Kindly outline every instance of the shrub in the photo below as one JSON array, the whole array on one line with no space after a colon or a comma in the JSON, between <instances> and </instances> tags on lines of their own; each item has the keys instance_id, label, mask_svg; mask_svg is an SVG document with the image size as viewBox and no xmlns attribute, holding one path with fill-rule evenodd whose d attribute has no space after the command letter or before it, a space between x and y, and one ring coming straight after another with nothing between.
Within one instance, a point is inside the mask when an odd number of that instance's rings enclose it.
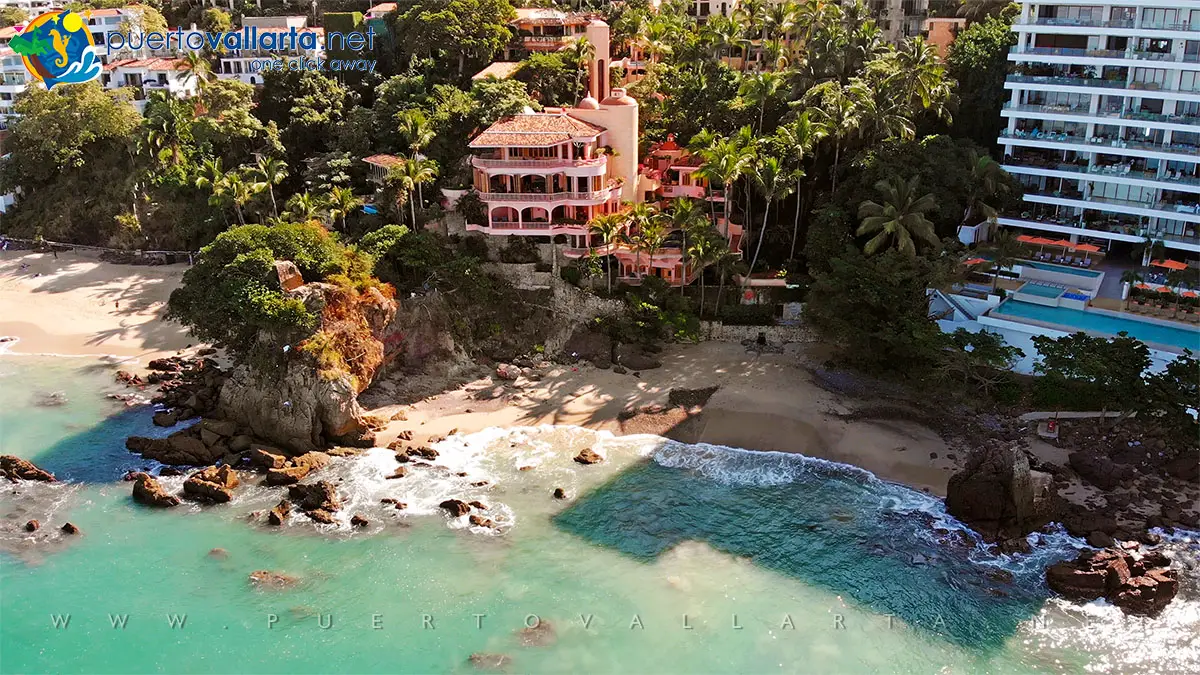
<instances>
[{"instance_id":1,"label":"shrub","mask_svg":"<svg viewBox=\"0 0 1200 675\"><path fill-rule=\"evenodd\" d=\"M529 238L510 234L505 245L499 253L500 261L506 263L535 263L541 260L537 245Z\"/></svg>"}]
</instances>

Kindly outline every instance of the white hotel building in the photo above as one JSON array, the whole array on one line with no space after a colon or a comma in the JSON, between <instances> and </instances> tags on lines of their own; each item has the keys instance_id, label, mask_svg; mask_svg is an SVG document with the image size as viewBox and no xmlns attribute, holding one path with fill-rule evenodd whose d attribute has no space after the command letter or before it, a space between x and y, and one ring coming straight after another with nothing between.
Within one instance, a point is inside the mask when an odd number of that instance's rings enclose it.
<instances>
[{"instance_id":1,"label":"white hotel building","mask_svg":"<svg viewBox=\"0 0 1200 675\"><path fill-rule=\"evenodd\" d=\"M999 219L1000 224L1079 241L1081 236L1097 243L1161 241L1169 248L1200 253L1200 0L1118 0L1104 4L1091 0L1054 0L1046 2L1024 1L1014 27L1018 42L1008 57L1017 69L1004 84L1010 97L1002 112L1007 124L998 141L1005 149L1004 168L1027 185L1022 212Z\"/></svg>"}]
</instances>

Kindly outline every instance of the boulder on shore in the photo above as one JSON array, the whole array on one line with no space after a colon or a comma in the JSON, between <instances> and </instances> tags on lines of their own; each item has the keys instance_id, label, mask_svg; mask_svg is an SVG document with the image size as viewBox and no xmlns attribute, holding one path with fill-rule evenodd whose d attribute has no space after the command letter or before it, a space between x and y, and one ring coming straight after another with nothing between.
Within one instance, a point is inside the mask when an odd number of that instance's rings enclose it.
<instances>
[{"instance_id":1,"label":"boulder on shore","mask_svg":"<svg viewBox=\"0 0 1200 675\"><path fill-rule=\"evenodd\" d=\"M331 459L329 455L323 452L312 451L293 458L283 467L269 469L267 473L266 484L271 485L284 485L297 483L313 471L328 465Z\"/></svg>"},{"instance_id":2,"label":"boulder on shore","mask_svg":"<svg viewBox=\"0 0 1200 675\"><path fill-rule=\"evenodd\" d=\"M456 499L448 499L439 504L440 508L446 510L451 516L456 518L467 514L470 510L470 506L464 501Z\"/></svg>"},{"instance_id":3,"label":"boulder on shore","mask_svg":"<svg viewBox=\"0 0 1200 675\"><path fill-rule=\"evenodd\" d=\"M291 508L291 504L287 499L283 499L273 508L268 512L268 522L274 526L281 526L287 519L290 514Z\"/></svg>"},{"instance_id":4,"label":"boulder on shore","mask_svg":"<svg viewBox=\"0 0 1200 675\"><path fill-rule=\"evenodd\" d=\"M1135 543L1130 542L1121 547L1081 553L1074 561L1060 562L1048 568L1046 572L1047 585L1065 598L1076 601L1090 601L1103 597L1127 614L1146 616L1156 616L1169 604L1178 591L1178 580L1176 571L1169 568L1170 561L1158 551L1144 551Z\"/></svg>"},{"instance_id":5,"label":"boulder on shore","mask_svg":"<svg viewBox=\"0 0 1200 675\"><path fill-rule=\"evenodd\" d=\"M949 513L970 526L988 541L994 541L1018 538L1044 526L1059 516L1062 504L1055 490L1052 475L1031 469L1027 458L1021 449L1014 447L1006 449L987 448L971 455L963 469L950 477L947 488L946 507Z\"/></svg>"},{"instance_id":6,"label":"boulder on shore","mask_svg":"<svg viewBox=\"0 0 1200 675\"><path fill-rule=\"evenodd\" d=\"M2 455L0 459L0 477L6 478L11 481L22 480L29 480L45 482L56 482L54 475L39 468L31 462L12 455Z\"/></svg>"},{"instance_id":7,"label":"boulder on shore","mask_svg":"<svg viewBox=\"0 0 1200 675\"><path fill-rule=\"evenodd\" d=\"M63 533L70 535L75 535L80 533L80 530L77 526L70 522L65 522L60 529Z\"/></svg>"},{"instance_id":8,"label":"boulder on shore","mask_svg":"<svg viewBox=\"0 0 1200 675\"><path fill-rule=\"evenodd\" d=\"M133 475L134 486L133 484L132 496L135 501L144 505L162 508L174 507L180 503L179 498L168 493L156 479L144 472L140 472Z\"/></svg>"}]
</instances>

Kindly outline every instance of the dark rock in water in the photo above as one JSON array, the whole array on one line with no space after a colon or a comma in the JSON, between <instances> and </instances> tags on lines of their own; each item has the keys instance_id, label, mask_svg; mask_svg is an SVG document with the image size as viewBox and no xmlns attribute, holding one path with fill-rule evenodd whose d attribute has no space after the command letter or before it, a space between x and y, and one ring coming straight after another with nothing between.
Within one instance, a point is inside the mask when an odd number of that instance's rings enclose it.
<instances>
[{"instance_id":1,"label":"dark rock in water","mask_svg":"<svg viewBox=\"0 0 1200 675\"><path fill-rule=\"evenodd\" d=\"M292 505L288 500L284 499L268 512L268 522L274 526L281 526L287 519L290 514Z\"/></svg>"},{"instance_id":2,"label":"dark rock in water","mask_svg":"<svg viewBox=\"0 0 1200 675\"><path fill-rule=\"evenodd\" d=\"M268 469L279 469L287 466L287 457L275 448L259 445L252 445L249 456L252 464L258 467Z\"/></svg>"},{"instance_id":3,"label":"dark rock in water","mask_svg":"<svg viewBox=\"0 0 1200 675\"><path fill-rule=\"evenodd\" d=\"M350 522L352 526L357 527L365 527L369 525L369 520L365 517L360 514L356 514L352 517Z\"/></svg>"},{"instance_id":4,"label":"dark rock in water","mask_svg":"<svg viewBox=\"0 0 1200 675\"><path fill-rule=\"evenodd\" d=\"M70 522L67 522L59 529L66 534L71 535L76 535L81 533L81 530L77 526Z\"/></svg>"},{"instance_id":5,"label":"dark rock in water","mask_svg":"<svg viewBox=\"0 0 1200 675\"><path fill-rule=\"evenodd\" d=\"M40 407L55 407L64 405L69 402L65 392L52 392L48 393L40 393L34 403Z\"/></svg>"},{"instance_id":6,"label":"dark rock in water","mask_svg":"<svg viewBox=\"0 0 1200 675\"><path fill-rule=\"evenodd\" d=\"M159 473L160 476L179 476L184 475L184 471L174 467L166 466L161 469Z\"/></svg>"},{"instance_id":7,"label":"dark rock in water","mask_svg":"<svg viewBox=\"0 0 1200 675\"><path fill-rule=\"evenodd\" d=\"M476 481L469 484L473 487L482 487L488 485L490 481L484 480Z\"/></svg>"},{"instance_id":8,"label":"dark rock in water","mask_svg":"<svg viewBox=\"0 0 1200 675\"><path fill-rule=\"evenodd\" d=\"M556 640L556 632L551 623L541 619L535 626L522 628L517 634L522 646L529 647L541 647L553 645Z\"/></svg>"},{"instance_id":9,"label":"dark rock in water","mask_svg":"<svg viewBox=\"0 0 1200 675\"><path fill-rule=\"evenodd\" d=\"M395 454L395 460L399 463L407 463L411 461L406 450Z\"/></svg>"},{"instance_id":10,"label":"dark rock in water","mask_svg":"<svg viewBox=\"0 0 1200 675\"><path fill-rule=\"evenodd\" d=\"M484 510L484 511L488 510L488 506L480 501L476 500L477 501L472 501L467 504L475 509Z\"/></svg>"},{"instance_id":11,"label":"dark rock in water","mask_svg":"<svg viewBox=\"0 0 1200 675\"><path fill-rule=\"evenodd\" d=\"M218 467L210 467L196 472L186 480L183 487L185 495L195 500L222 503L230 502L232 498L232 489L237 487L240 482L235 471L226 465Z\"/></svg>"},{"instance_id":12,"label":"dark rock in water","mask_svg":"<svg viewBox=\"0 0 1200 675\"><path fill-rule=\"evenodd\" d=\"M1054 487L1053 478L1050 474L1032 470L1023 451L1015 447L1002 450L990 448L977 452L968 459L963 469L951 476L947 488L946 507L948 512L969 525L989 542L1020 537L1045 525L1059 516L1062 506Z\"/></svg>"},{"instance_id":13,"label":"dark rock in water","mask_svg":"<svg viewBox=\"0 0 1200 675\"><path fill-rule=\"evenodd\" d=\"M1056 563L1046 570L1047 585L1053 590L1068 599L1076 601L1089 601L1103 597L1127 614L1146 616L1156 616L1169 604L1178 591L1177 572L1169 568L1170 561L1158 551L1142 551L1136 542L1126 542L1121 547L1081 553L1074 561Z\"/></svg>"},{"instance_id":14,"label":"dark rock in water","mask_svg":"<svg viewBox=\"0 0 1200 675\"><path fill-rule=\"evenodd\" d=\"M567 495L564 489L560 487L554 489L552 494L555 499L566 499Z\"/></svg>"},{"instance_id":15,"label":"dark rock in water","mask_svg":"<svg viewBox=\"0 0 1200 675\"><path fill-rule=\"evenodd\" d=\"M180 503L179 498L166 492L160 483L148 474L141 472L134 474L134 481L132 496L135 501L145 505L162 508L174 507Z\"/></svg>"},{"instance_id":16,"label":"dark rock in water","mask_svg":"<svg viewBox=\"0 0 1200 675\"><path fill-rule=\"evenodd\" d=\"M1006 570L997 568L988 571L985 575L991 580L1003 583L1013 583L1014 577L1012 573Z\"/></svg>"},{"instance_id":17,"label":"dark rock in water","mask_svg":"<svg viewBox=\"0 0 1200 675\"><path fill-rule=\"evenodd\" d=\"M584 448L573 460L578 463L588 465L597 463L603 461L604 458L590 448Z\"/></svg>"},{"instance_id":18,"label":"dark rock in water","mask_svg":"<svg viewBox=\"0 0 1200 675\"><path fill-rule=\"evenodd\" d=\"M223 548L213 548L208 552L208 556L211 558L223 560L228 558L229 554L227 550Z\"/></svg>"},{"instance_id":19,"label":"dark rock in water","mask_svg":"<svg viewBox=\"0 0 1200 675\"><path fill-rule=\"evenodd\" d=\"M28 532L35 532L40 528L40 524L38 520L30 520L25 524L24 529Z\"/></svg>"},{"instance_id":20,"label":"dark rock in water","mask_svg":"<svg viewBox=\"0 0 1200 675\"><path fill-rule=\"evenodd\" d=\"M297 483L313 471L325 467L331 460L330 456L322 452L312 451L287 460L289 465L281 468L272 468L268 469L265 481L267 485L285 485Z\"/></svg>"},{"instance_id":21,"label":"dark rock in water","mask_svg":"<svg viewBox=\"0 0 1200 675\"><path fill-rule=\"evenodd\" d=\"M1088 545L1097 548L1107 548L1115 546L1114 538L1110 535L1100 531L1094 531L1088 535L1087 540Z\"/></svg>"},{"instance_id":22,"label":"dark rock in water","mask_svg":"<svg viewBox=\"0 0 1200 675\"><path fill-rule=\"evenodd\" d=\"M2 455L0 459L0 476L15 482L17 480L28 480L46 482L55 482L56 478L52 474L41 469L31 462L12 455Z\"/></svg>"},{"instance_id":23,"label":"dark rock in water","mask_svg":"<svg viewBox=\"0 0 1200 675\"><path fill-rule=\"evenodd\" d=\"M161 411L154 414L151 421L157 426L164 427L170 427L175 425L178 420L174 412Z\"/></svg>"},{"instance_id":24,"label":"dark rock in water","mask_svg":"<svg viewBox=\"0 0 1200 675\"><path fill-rule=\"evenodd\" d=\"M302 511L322 510L330 512L337 511L341 507L340 499L333 484L327 481L319 481L315 483L293 485L289 487L289 498L293 500Z\"/></svg>"},{"instance_id":25,"label":"dark rock in water","mask_svg":"<svg viewBox=\"0 0 1200 675\"><path fill-rule=\"evenodd\" d=\"M470 510L470 506L466 502L456 499L449 499L440 503L439 506L447 511L453 517L460 517L467 514Z\"/></svg>"},{"instance_id":26,"label":"dark rock in water","mask_svg":"<svg viewBox=\"0 0 1200 675\"><path fill-rule=\"evenodd\" d=\"M508 668L512 662L512 658L503 654L481 653L475 653L470 655L469 660L470 664L479 670L486 671L502 671Z\"/></svg>"},{"instance_id":27,"label":"dark rock in water","mask_svg":"<svg viewBox=\"0 0 1200 675\"><path fill-rule=\"evenodd\" d=\"M299 583L299 579L294 576L286 574L264 570L260 570L251 573L248 580L257 587L268 589L284 589L294 587Z\"/></svg>"},{"instance_id":28,"label":"dark rock in water","mask_svg":"<svg viewBox=\"0 0 1200 675\"><path fill-rule=\"evenodd\" d=\"M407 469L403 466L398 466L392 474L385 477L388 479L393 479L402 478L407 475Z\"/></svg>"},{"instance_id":29,"label":"dark rock in water","mask_svg":"<svg viewBox=\"0 0 1200 675\"><path fill-rule=\"evenodd\" d=\"M478 515L472 514L469 518L470 525L489 528L494 527L494 522L491 520Z\"/></svg>"}]
</instances>

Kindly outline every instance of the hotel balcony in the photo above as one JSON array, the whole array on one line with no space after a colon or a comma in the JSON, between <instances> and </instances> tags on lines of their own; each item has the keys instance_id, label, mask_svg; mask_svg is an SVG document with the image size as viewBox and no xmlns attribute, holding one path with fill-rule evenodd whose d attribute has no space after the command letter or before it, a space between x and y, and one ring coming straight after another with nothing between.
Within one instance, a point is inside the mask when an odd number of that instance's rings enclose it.
<instances>
[{"instance_id":1,"label":"hotel balcony","mask_svg":"<svg viewBox=\"0 0 1200 675\"><path fill-rule=\"evenodd\" d=\"M1072 190L1048 191L1027 191L1024 196L1024 201L1028 203L1038 203L1071 208L1091 209L1114 213L1153 218L1159 218L1200 224L1200 204L1193 202L1147 202L1116 199L1095 196L1083 197L1082 193Z\"/></svg>"},{"instance_id":2,"label":"hotel balcony","mask_svg":"<svg viewBox=\"0 0 1200 675\"><path fill-rule=\"evenodd\" d=\"M1078 216L1066 218L1040 217L1024 214L1021 218L1001 217L996 220L1000 226L1020 228L1069 236L1084 236L1129 243L1142 243L1149 239L1163 242L1166 248L1200 253L1200 237L1172 234L1145 228L1134 228L1097 222L1087 223L1080 222Z\"/></svg>"},{"instance_id":3,"label":"hotel balcony","mask_svg":"<svg viewBox=\"0 0 1200 675\"><path fill-rule=\"evenodd\" d=\"M597 190L591 191L570 191L543 193L537 192L480 192L479 196L485 203L510 204L523 204L538 205L554 203L579 202L589 204L601 204L612 198L615 190L619 196L619 188L614 185Z\"/></svg>"},{"instance_id":4,"label":"hotel balcony","mask_svg":"<svg viewBox=\"0 0 1200 675\"><path fill-rule=\"evenodd\" d=\"M1195 39L1196 34L1200 34L1200 24L1185 22L1162 22L1129 20L1110 20L1071 18L1036 18L1022 17L1013 24L1014 33L1043 33L1063 35L1101 35L1117 37L1146 37L1151 36L1164 39L1176 38L1183 39Z\"/></svg>"},{"instance_id":5,"label":"hotel balcony","mask_svg":"<svg viewBox=\"0 0 1200 675\"><path fill-rule=\"evenodd\" d=\"M587 224L577 221L528 221L524 222L506 221L492 221L486 224L466 224L466 230L496 235L519 235L556 236L560 234L571 235L585 235L589 233Z\"/></svg>"},{"instance_id":6,"label":"hotel balcony","mask_svg":"<svg viewBox=\"0 0 1200 675\"><path fill-rule=\"evenodd\" d=\"M570 41L580 36L558 35L524 35L520 37L521 44L525 49L532 50L542 50L555 51L566 45Z\"/></svg>"},{"instance_id":7,"label":"hotel balcony","mask_svg":"<svg viewBox=\"0 0 1200 675\"><path fill-rule=\"evenodd\" d=\"M1051 92L1061 92L1063 87L1079 90L1071 93L1087 93L1106 96L1118 95L1135 97L1193 102L1200 102L1200 90L1182 90L1164 89L1155 84L1136 82L1129 83L1125 79L1115 80L1057 75L1027 75L1013 74L1006 78L1004 89ZM1121 89L1129 93L1120 93Z\"/></svg>"},{"instance_id":8,"label":"hotel balcony","mask_svg":"<svg viewBox=\"0 0 1200 675\"><path fill-rule=\"evenodd\" d=\"M1170 129L1176 131L1193 132L1200 131L1200 115L1181 115L1126 111L1113 111L1099 110L1092 112L1085 106L1051 105L1015 105L1008 103L1002 107L1002 116L1007 118L1051 120L1085 124L1089 122L1128 127Z\"/></svg>"},{"instance_id":9,"label":"hotel balcony","mask_svg":"<svg viewBox=\"0 0 1200 675\"><path fill-rule=\"evenodd\" d=\"M1094 153L1098 153L1172 161L1196 162L1200 154L1200 146L1183 143L1153 143L1134 140L1115 139L1100 136L1084 138L1063 133L1037 133L1018 130L1010 133L1006 131L1000 134L997 142L1002 145Z\"/></svg>"},{"instance_id":10,"label":"hotel balcony","mask_svg":"<svg viewBox=\"0 0 1200 675\"><path fill-rule=\"evenodd\" d=\"M1173 170L1161 175L1154 171L1134 171L1131 166L1122 164L1089 166L1063 162L1035 161L1009 156L1004 159L1003 168L1010 174L1044 176L1073 180L1082 180L1131 185L1142 187L1159 188L1200 193L1200 177L1183 174Z\"/></svg>"},{"instance_id":11,"label":"hotel balcony","mask_svg":"<svg viewBox=\"0 0 1200 675\"><path fill-rule=\"evenodd\" d=\"M601 176L607 173L607 155L585 159L505 159L477 156L471 158L472 166L490 175L522 175L542 173L563 173L570 176Z\"/></svg>"},{"instance_id":12,"label":"hotel balcony","mask_svg":"<svg viewBox=\"0 0 1200 675\"><path fill-rule=\"evenodd\" d=\"M1150 62L1165 64L1175 63L1184 65L1189 69L1200 69L1200 55L1180 52L1159 52L1139 50L1100 50L1073 48L1034 47L1021 50L1020 46L1009 49L1008 61L1023 62L1109 66L1124 66L1128 65L1145 66Z\"/></svg>"}]
</instances>

